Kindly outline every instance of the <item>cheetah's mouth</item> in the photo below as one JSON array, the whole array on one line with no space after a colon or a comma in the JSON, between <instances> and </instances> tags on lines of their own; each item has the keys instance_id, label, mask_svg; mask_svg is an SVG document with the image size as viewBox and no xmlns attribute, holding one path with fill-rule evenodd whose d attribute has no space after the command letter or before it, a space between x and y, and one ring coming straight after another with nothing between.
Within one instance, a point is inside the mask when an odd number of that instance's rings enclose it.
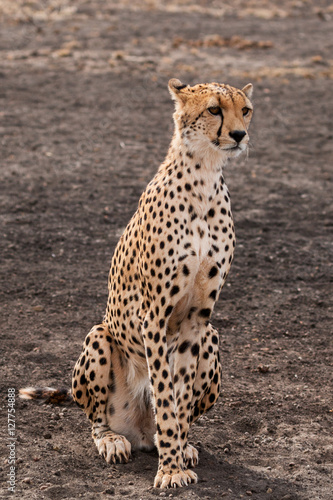
<instances>
[{"instance_id":1,"label":"cheetah's mouth","mask_svg":"<svg viewBox=\"0 0 333 500\"><path fill-rule=\"evenodd\" d=\"M244 152L245 150L246 152L247 145L243 144L236 144L234 145L230 145L223 148L225 152L229 155L228 156L233 158L238 156Z\"/></svg>"},{"instance_id":2,"label":"cheetah's mouth","mask_svg":"<svg viewBox=\"0 0 333 500\"><path fill-rule=\"evenodd\" d=\"M228 152L234 156L234 155L239 156L237 155L245 151L247 147L247 144L236 144L238 143L233 144L229 144L222 146L218 140L216 140L212 141L212 143L221 150L227 152Z\"/></svg>"},{"instance_id":3,"label":"cheetah's mouth","mask_svg":"<svg viewBox=\"0 0 333 500\"><path fill-rule=\"evenodd\" d=\"M240 144L236 144L234 145L230 145L223 148L224 150L228 151L237 152L235 151L243 152L246 148L246 146Z\"/></svg>"}]
</instances>

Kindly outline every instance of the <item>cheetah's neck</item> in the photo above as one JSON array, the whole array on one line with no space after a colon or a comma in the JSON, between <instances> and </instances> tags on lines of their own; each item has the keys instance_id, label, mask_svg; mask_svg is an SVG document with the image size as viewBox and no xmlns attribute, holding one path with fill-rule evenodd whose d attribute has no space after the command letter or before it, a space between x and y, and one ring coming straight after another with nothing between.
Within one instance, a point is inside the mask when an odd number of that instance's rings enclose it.
<instances>
[{"instance_id":1,"label":"cheetah's neck","mask_svg":"<svg viewBox=\"0 0 333 500\"><path fill-rule=\"evenodd\" d=\"M182 140L179 134L175 133L169 149L168 155L160 168L160 172L166 176L166 181L169 182L171 177L177 185L182 187L182 191L192 205L199 216L204 216L217 198L221 196L227 189L223 179L222 168L226 161L221 154L210 149L206 150L199 149L193 153L193 148L189 149L188 145Z\"/></svg>"}]
</instances>

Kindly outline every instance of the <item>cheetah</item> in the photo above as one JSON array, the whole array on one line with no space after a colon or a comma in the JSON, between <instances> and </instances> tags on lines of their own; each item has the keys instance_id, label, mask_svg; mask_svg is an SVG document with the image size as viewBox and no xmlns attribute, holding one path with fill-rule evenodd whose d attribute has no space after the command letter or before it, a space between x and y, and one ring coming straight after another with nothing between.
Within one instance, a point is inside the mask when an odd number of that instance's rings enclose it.
<instances>
[{"instance_id":1,"label":"cheetah","mask_svg":"<svg viewBox=\"0 0 333 500\"><path fill-rule=\"evenodd\" d=\"M219 396L221 380L218 333L210 321L213 309L230 269L235 245L235 236L229 192L224 180L222 169L226 162L247 150L249 139L248 131L253 111L251 100L253 88L250 83L241 90L224 84L215 83L187 85L176 79L170 79L169 90L175 104L174 119L174 133L166 158L140 198L137 209L122 235L113 255L108 282L109 295L103 322L93 327L85 339L82 351L73 371L72 386L73 398L92 423L92 436L98 451L108 463L128 462L132 449L151 450L157 446L159 461L154 486L158 488L180 487L197 482L197 475L191 468L198 464L198 450L187 441L191 425L214 405Z\"/></svg>"}]
</instances>

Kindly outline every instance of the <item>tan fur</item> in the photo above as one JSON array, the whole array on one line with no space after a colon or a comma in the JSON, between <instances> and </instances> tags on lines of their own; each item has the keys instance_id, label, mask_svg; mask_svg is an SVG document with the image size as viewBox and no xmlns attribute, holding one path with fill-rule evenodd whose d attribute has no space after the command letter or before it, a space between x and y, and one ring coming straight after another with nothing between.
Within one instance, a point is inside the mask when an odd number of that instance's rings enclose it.
<instances>
[{"instance_id":1,"label":"tan fur","mask_svg":"<svg viewBox=\"0 0 333 500\"><path fill-rule=\"evenodd\" d=\"M92 422L93 437L99 451L108 462L128 461L132 446L141 449L151 449L156 444L159 455L159 466L155 481L155 487L181 486L197 481L197 475L187 467L196 465L199 453L188 442L189 426L215 403L220 392L221 370L218 351L218 332L209 324L213 308L230 268L235 241L229 194L222 175L222 167L227 160L246 150L248 143L248 127L252 116L251 83L241 90L220 83L202 84L190 87L174 79L169 82L169 90L175 102L175 132L166 158L140 198L139 206L118 244L111 263L108 305L103 323L94 327L85 340L82 353L75 366L73 377L73 396Z\"/></svg>"}]
</instances>

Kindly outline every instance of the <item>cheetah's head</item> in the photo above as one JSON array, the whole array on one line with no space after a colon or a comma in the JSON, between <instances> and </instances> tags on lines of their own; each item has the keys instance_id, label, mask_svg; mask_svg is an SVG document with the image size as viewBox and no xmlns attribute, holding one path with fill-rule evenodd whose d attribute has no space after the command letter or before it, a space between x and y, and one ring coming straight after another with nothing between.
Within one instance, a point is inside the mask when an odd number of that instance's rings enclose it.
<instances>
[{"instance_id":1,"label":"cheetah's head","mask_svg":"<svg viewBox=\"0 0 333 500\"><path fill-rule=\"evenodd\" d=\"M169 90L176 105L174 116L176 130L181 136L192 153L202 155L212 154L220 156L224 159L237 156L247 149L249 139L248 128L252 117L253 107L250 100L253 90L252 84L246 85L242 90L226 85L217 83L199 84L192 87L184 84L176 79L170 79L169 84Z\"/></svg>"}]
</instances>

